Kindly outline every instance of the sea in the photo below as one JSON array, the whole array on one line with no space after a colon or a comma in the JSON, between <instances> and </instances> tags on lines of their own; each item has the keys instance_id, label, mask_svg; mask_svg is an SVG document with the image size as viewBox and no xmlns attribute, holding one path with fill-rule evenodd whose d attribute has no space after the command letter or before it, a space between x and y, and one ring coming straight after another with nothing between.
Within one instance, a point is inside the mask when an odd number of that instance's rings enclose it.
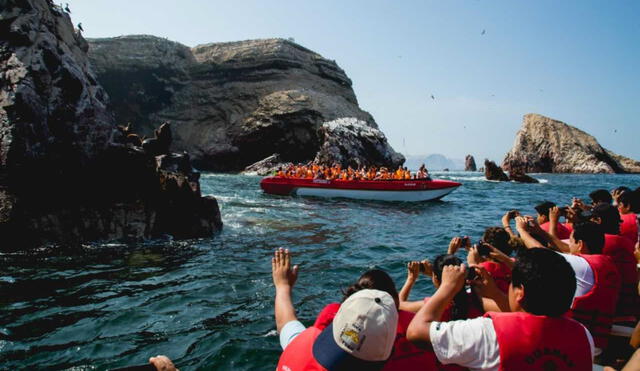
<instances>
[{"instance_id":1,"label":"sea","mask_svg":"<svg viewBox=\"0 0 640 371\"><path fill-rule=\"evenodd\" d=\"M446 251L451 237L467 235L477 242L486 226L500 226L500 218L507 210L518 209L524 214L535 215L534 205L547 199L566 206L574 196L585 199L592 190L627 186L633 188L640 186L640 175L592 175L532 174L540 184L486 181L480 172L433 172L432 177L462 182L461 187L438 202L402 203L274 196L261 193L258 176L203 173L201 179L202 193L215 196L219 202L224 226L222 232L210 238L177 241L169 237L134 244L94 243L75 250L45 248L28 253L6 253L0 255L0 370L103 370L147 363L149 357L161 354L169 356L181 370L274 370L281 351L275 327L270 259L276 247L288 247L301 270L293 294L298 318L308 326L325 304L342 300L341 289L347 287L368 269L379 268L389 272L399 289L405 281L407 261L431 258ZM418 300L433 293L432 281L422 276L412 291L411 300Z\"/></svg>"}]
</instances>

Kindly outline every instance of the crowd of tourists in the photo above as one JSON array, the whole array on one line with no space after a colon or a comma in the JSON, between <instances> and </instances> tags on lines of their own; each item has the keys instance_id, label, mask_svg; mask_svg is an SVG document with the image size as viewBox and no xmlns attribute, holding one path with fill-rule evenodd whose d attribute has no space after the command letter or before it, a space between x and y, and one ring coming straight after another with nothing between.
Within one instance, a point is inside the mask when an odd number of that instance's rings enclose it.
<instances>
[{"instance_id":1,"label":"crowd of tourists","mask_svg":"<svg viewBox=\"0 0 640 371\"><path fill-rule=\"evenodd\" d=\"M285 167L280 168L276 171L275 175L279 177L303 179L315 179L338 180L350 181L355 180L413 180L420 179L429 180L430 178L427 168L423 163L417 172L413 173L406 167L400 166L395 170L384 167L379 168L374 166L368 167L360 167L355 169L350 166L345 168L336 163L331 166L327 166L311 162L307 164L291 164Z\"/></svg>"},{"instance_id":2,"label":"crowd of tourists","mask_svg":"<svg viewBox=\"0 0 640 371\"><path fill-rule=\"evenodd\" d=\"M282 351L277 367L277 371L322 370L591 370L640 370L640 290L638 271L640 264L640 187L634 191L621 186L613 191L599 190L590 193L591 203L575 198L565 207L546 200L535 206L536 216L521 215L517 210L507 211L501 218L501 226L487 227L480 241L474 244L468 237L453 237L446 251L432 259L407 262L407 279L399 292L393 279L383 270L373 269L363 273L352 285L344 289L342 301L328 304L320 312L312 326L307 327L298 320L291 293L298 277L298 267L293 264L290 251L282 248L276 250L272 259L272 276L275 288L275 321ZM413 286L422 274L431 279L436 290L432 296L413 301L409 299ZM149 360L159 370L175 370L169 358L159 355Z\"/></svg>"},{"instance_id":3,"label":"crowd of tourists","mask_svg":"<svg viewBox=\"0 0 640 371\"><path fill-rule=\"evenodd\" d=\"M342 302L329 304L320 312L312 326L306 327L297 319L291 295L298 273L288 250L278 249L272 259L273 280L276 288L275 319L283 351L277 367L278 371L321 370L592 370L594 363L632 370L640 370L640 351L634 351L640 344L640 300L637 268L640 261L639 229L640 189L635 191L622 187L611 192L600 190L592 192L590 204L574 198L569 205L562 207L547 201L535 206L536 216L521 215L517 210L507 211L501 220L503 226L487 228L478 244L472 244L468 237L453 237L446 252L430 260L408 262L407 279L399 292L390 275L379 269L367 271L345 290ZM422 274L429 276L436 288L434 295L415 301L409 300L411 289ZM629 329L630 337L620 337L611 329ZM465 264L460 253L467 251Z\"/></svg>"}]
</instances>

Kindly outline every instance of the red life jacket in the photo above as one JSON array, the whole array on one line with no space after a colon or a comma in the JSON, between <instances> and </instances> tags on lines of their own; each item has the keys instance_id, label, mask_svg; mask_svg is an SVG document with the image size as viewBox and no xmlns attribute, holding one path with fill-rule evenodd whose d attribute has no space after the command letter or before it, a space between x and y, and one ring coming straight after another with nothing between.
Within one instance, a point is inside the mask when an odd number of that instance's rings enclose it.
<instances>
[{"instance_id":1,"label":"red life jacket","mask_svg":"<svg viewBox=\"0 0 640 371\"><path fill-rule=\"evenodd\" d=\"M326 369L316 361L313 355L313 343L322 331L313 326L308 328L293 339L293 341L286 347L279 360L276 371L326 371Z\"/></svg>"},{"instance_id":2,"label":"red life jacket","mask_svg":"<svg viewBox=\"0 0 640 371\"><path fill-rule=\"evenodd\" d=\"M557 238L561 240L568 239L569 239L571 234L571 230L567 228L564 224L560 223L558 223L556 228L557 234ZM540 225L540 226L545 232L549 232L550 226L550 222L546 222Z\"/></svg>"},{"instance_id":3,"label":"red life jacket","mask_svg":"<svg viewBox=\"0 0 640 371\"><path fill-rule=\"evenodd\" d=\"M386 363L382 371L401 370L433 370L437 367L435 365L436 359L435 355L432 351L428 351L419 348L407 340L406 332L409 325L415 314L403 310L399 310L398 322L396 338L392 354L390 358ZM321 331L331 324L340 307L340 303L332 303L324 307L317 317L313 327Z\"/></svg>"},{"instance_id":4,"label":"red life jacket","mask_svg":"<svg viewBox=\"0 0 640 371\"><path fill-rule=\"evenodd\" d=\"M617 268L621 276L621 287L616 309L616 316L637 316L640 309L640 299L637 288L638 283L637 264L634 254L634 244L627 238L617 235L605 234L605 245L601 254L610 256Z\"/></svg>"},{"instance_id":5,"label":"red life jacket","mask_svg":"<svg viewBox=\"0 0 640 371\"><path fill-rule=\"evenodd\" d=\"M583 324L590 332L594 339L595 346L602 349L606 348L615 312L621 281L620 276L610 257L603 255L579 255L585 259L591 268L594 274L594 285L591 290L584 295L575 298L572 306L569 312L569 316Z\"/></svg>"},{"instance_id":6,"label":"red life jacket","mask_svg":"<svg viewBox=\"0 0 640 371\"><path fill-rule=\"evenodd\" d=\"M529 313L521 312L503 313L489 312L484 316L491 318L496 333L500 356L500 370L536 371L543 370L591 370L592 364L591 349L585 329L580 323L565 317L557 317L537 316Z\"/></svg>"},{"instance_id":7,"label":"red life jacket","mask_svg":"<svg viewBox=\"0 0 640 371\"><path fill-rule=\"evenodd\" d=\"M620 235L629 239L635 244L638 240L638 226L636 216L633 212L628 214L622 214L620 215L622 222L620 225Z\"/></svg>"},{"instance_id":8,"label":"red life jacket","mask_svg":"<svg viewBox=\"0 0 640 371\"><path fill-rule=\"evenodd\" d=\"M508 293L509 286L511 282L511 269L504 264L492 261L486 261L479 264L481 266L485 268L490 274L498 286L504 293Z\"/></svg>"}]
</instances>

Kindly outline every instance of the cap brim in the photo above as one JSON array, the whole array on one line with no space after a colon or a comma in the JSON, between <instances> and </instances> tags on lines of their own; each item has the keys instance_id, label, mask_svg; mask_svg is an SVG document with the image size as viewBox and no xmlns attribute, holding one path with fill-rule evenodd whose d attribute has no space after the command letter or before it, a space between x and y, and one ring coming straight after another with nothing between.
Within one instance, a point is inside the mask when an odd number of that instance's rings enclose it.
<instances>
[{"instance_id":1,"label":"cap brim","mask_svg":"<svg viewBox=\"0 0 640 371\"><path fill-rule=\"evenodd\" d=\"M333 324L329 324L316 339L313 345L313 355L316 361L329 371L350 371L354 370L375 371L382 369L387 361L368 361L357 358L340 348L333 338Z\"/></svg>"}]
</instances>

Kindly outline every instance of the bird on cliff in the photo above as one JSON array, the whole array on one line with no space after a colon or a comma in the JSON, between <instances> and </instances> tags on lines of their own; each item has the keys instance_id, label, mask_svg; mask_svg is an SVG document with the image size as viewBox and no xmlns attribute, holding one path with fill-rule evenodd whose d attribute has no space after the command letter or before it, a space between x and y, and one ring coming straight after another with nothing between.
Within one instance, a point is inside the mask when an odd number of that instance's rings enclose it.
<instances>
[{"instance_id":1,"label":"bird on cliff","mask_svg":"<svg viewBox=\"0 0 640 371\"><path fill-rule=\"evenodd\" d=\"M71 12L69 8L68 3L65 3L65 7L64 9L67 13L71 14Z\"/></svg>"},{"instance_id":2,"label":"bird on cliff","mask_svg":"<svg viewBox=\"0 0 640 371\"><path fill-rule=\"evenodd\" d=\"M84 31L82 27L82 23L78 23L77 27L79 29L77 30Z\"/></svg>"}]
</instances>

